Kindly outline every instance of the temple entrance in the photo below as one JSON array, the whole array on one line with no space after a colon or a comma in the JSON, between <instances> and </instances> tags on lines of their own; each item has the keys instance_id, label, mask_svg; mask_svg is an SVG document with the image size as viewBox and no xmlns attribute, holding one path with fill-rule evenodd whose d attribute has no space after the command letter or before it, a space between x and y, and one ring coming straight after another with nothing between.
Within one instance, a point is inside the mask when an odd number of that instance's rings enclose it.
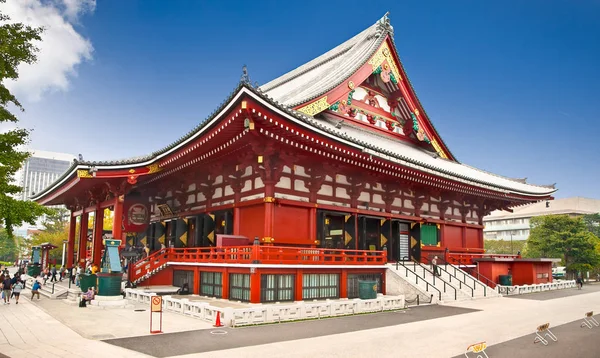
<instances>
[{"instance_id":1,"label":"temple entrance","mask_svg":"<svg viewBox=\"0 0 600 358\"><path fill-rule=\"evenodd\" d=\"M375 251L382 250L381 223L385 221L380 218L364 216L359 216L358 229L359 233L358 238L358 249L363 250Z\"/></svg>"},{"instance_id":2,"label":"temple entrance","mask_svg":"<svg viewBox=\"0 0 600 358\"><path fill-rule=\"evenodd\" d=\"M409 227L408 223L395 220L391 220L391 237L390 242L387 248L388 250L388 261L393 262L401 260L410 260L410 248Z\"/></svg>"},{"instance_id":3,"label":"temple entrance","mask_svg":"<svg viewBox=\"0 0 600 358\"><path fill-rule=\"evenodd\" d=\"M209 213L201 214L193 218L188 219L187 229L190 236L193 236L193 247L205 247L216 246L216 234L224 234L229 235L233 234L233 209Z\"/></svg>"},{"instance_id":4,"label":"temple entrance","mask_svg":"<svg viewBox=\"0 0 600 358\"><path fill-rule=\"evenodd\" d=\"M324 248L339 249L356 249L355 232L355 216L350 214L345 213L321 210L317 210L317 246Z\"/></svg>"}]
</instances>

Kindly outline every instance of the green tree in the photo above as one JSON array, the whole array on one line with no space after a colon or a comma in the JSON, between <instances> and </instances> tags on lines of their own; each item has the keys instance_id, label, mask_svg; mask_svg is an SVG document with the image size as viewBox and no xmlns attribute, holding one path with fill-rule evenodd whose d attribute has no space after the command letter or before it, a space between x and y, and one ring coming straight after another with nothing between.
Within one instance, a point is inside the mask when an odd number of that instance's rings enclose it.
<instances>
[{"instance_id":1,"label":"green tree","mask_svg":"<svg viewBox=\"0 0 600 358\"><path fill-rule=\"evenodd\" d=\"M14 237L10 237L4 229L0 229L0 261L4 261L13 262L17 260L18 254L18 247Z\"/></svg>"},{"instance_id":2,"label":"green tree","mask_svg":"<svg viewBox=\"0 0 600 358\"><path fill-rule=\"evenodd\" d=\"M50 231L41 231L33 235L33 238L30 243L32 247L33 246L39 245L44 243L48 243L52 244L57 247L57 248L50 251L49 257L52 259L57 259L59 263L62 256L62 252L63 242L68 240L68 233L69 229L68 226L64 226L62 230Z\"/></svg>"},{"instance_id":3,"label":"green tree","mask_svg":"<svg viewBox=\"0 0 600 358\"><path fill-rule=\"evenodd\" d=\"M591 232L588 231L583 218L581 217L572 218L567 215L551 215L535 217L530 220L531 232L526 244L525 255L528 257L552 257L561 258L563 264L571 274L581 271L589 271L600 263L600 257L599 253L596 249L600 243L600 239Z\"/></svg>"},{"instance_id":4,"label":"green tree","mask_svg":"<svg viewBox=\"0 0 600 358\"><path fill-rule=\"evenodd\" d=\"M29 129L17 128L0 133L0 219L9 237L13 238L13 227L21 225L25 222L34 224L37 217L44 214L47 210L34 202L17 200L13 197L20 192L21 188L14 184L14 176L29 156L28 152L22 150L23 146L28 143ZM37 62L36 53L38 49L33 42L41 40L43 29L30 27L20 23L11 23L8 16L0 12L0 123L18 123L18 117L9 111L9 106L24 111L23 107L14 95L6 87L7 80L15 80L19 79L18 66L23 63L30 64ZM0 0L1 4L7 0Z\"/></svg>"},{"instance_id":5,"label":"green tree","mask_svg":"<svg viewBox=\"0 0 600 358\"><path fill-rule=\"evenodd\" d=\"M518 252L522 253L526 242L523 240L512 240L512 244L510 240L484 240L484 246L486 253L491 254L517 254Z\"/></svg>"},{"instance_id":6,"label":"green tree","mask_svg":"<svg viewBox=\"0 0 600 358\"><path fill-rule=\"evenodd\" d=\"M592 233L598 237L600 237L600 214L596 213L597 214L591 214L585 215L582 217L588 231Z\"/></svg>"}]
</instances>

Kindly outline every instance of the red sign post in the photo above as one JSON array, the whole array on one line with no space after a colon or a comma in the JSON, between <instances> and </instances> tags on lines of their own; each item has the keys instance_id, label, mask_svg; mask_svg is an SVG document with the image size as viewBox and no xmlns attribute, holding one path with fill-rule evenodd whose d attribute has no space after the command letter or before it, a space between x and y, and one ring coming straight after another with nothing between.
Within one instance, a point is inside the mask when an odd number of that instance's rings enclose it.
<instances>
[{"instance_id":1,"label":"red sign post","mask_svg":"<svg viewBox=\"0 0 600 358\"><path fill-rule=\"evenodd\" d=\"M160 296L152 296L151 299L150 321L150 333L153 334L158 333L162 333L162 297ZM160 318L159 319L160 324L159 326L159 330L153 330L153 326L152 321L154 312L155 313L159 313Z\"/></svg>"}]
</instances>

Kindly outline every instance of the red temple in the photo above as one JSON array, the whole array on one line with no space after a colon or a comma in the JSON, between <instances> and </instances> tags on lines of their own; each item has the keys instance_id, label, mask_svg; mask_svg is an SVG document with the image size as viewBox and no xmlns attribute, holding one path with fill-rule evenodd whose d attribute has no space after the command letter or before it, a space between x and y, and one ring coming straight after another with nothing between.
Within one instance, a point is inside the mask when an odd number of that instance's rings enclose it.
<instances>
[{"instance_id":1,"label":"red temple","mask_svg":"<svg viewBox=\"0 0 600 358\"><path fill-rule=\"evenodd\" d=\"M235 90L211 116L173 144L144 157L118 161L96 162L76 161L60 179L33 198L43 205L64 204L72 211L67 264L84 261L87 254L85 238L75 247L77 226L87 227L88 214L93 211L97 219L90 252L96 265L101 261L103 208L114 210L113 238L122 238L127 252L129 246L147 246L151 257L130 266L130 280L137 283L176 284L189 281L193 293L253 302L261 302L356 296L356 282L360 276L383 280L387 262L402 260L428 261L434 254L455 262L468 262L484 254L482 218L491 211L551 198L555 186L534 185L489 173L458 162L435 129L417 97L398 55L387 16L370 27L319 57L262 86L251 87L246 73Z\"/></svg>"}]
</instances>

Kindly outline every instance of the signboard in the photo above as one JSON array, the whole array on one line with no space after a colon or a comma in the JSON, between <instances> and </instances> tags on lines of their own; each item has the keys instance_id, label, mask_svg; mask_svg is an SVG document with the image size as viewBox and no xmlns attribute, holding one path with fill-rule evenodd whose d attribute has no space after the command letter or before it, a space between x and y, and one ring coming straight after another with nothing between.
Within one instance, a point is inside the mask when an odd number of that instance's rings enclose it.
<instances>
[{"instance_id":1,"label":"signboard","mask_svg":"<svg viewBox=\"0 0 600 358\"><path fill-rule=\"evenodd\" d=\"M150 316L150 332L151 334L158 333L162 333L162 296L151 296L151 300L150 301L151 305ZM153 326L153 313L159 313L160 316L159 321L159 329L154 331Z\"/></svg>"},{"instance_id":2,"label":"signboard","mask_svg":"<svg viewBox=\"0 0 600 358\"><path fill-rule=\"evenodd\" d=\"M141 198L135 197L125 197L123 207L123 217L122 223L123 231L127 233L136 233L145 231L149 223L150 217L150 211L148 203L141 200Z\"/></svg>"},{"instance_id":3,"label":"signboard","mask_svg":"<svg viewBox=\"0 0 600 358\"><path fill-rule=\"evenodd\" d=\"M160 296L152 296L151 301L151 312L162 312L162 297Z\"/></svg>"}]
</instances>

